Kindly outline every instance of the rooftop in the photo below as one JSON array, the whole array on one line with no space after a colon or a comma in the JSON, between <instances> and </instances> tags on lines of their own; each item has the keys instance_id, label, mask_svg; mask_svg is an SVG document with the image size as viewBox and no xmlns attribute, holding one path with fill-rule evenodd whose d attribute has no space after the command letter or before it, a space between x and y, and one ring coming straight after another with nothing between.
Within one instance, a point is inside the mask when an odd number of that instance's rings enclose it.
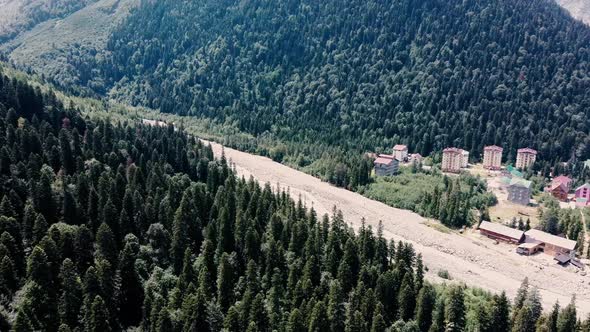
<instances>
[{"instance_id":1,"label":"rooftop","mask_svg":"<svg viewBox=\"0 0 590 332\"><path fill-rule=\"evenodd\" d=\"M394 151L403 151L408 150L407 146L405 145L397 144L399 145L395 145L393 148Z\"/></svg>"},{"instance_id":2,"label":"rooftop","mask_svg":"<svg viewBox=\"0 0 590 332\"><path fill-rule=\"evenodd\" d=\"M522 148L517 150L517 153L526 153L535 154L536 156L537 152L537 151L533 149L529 148Z\"/></svg>"},{"instance_id":3,"label":"rooftop","mask_svg":"<svg viewBox=\"0 0 590 332\"><path fill-rule=\"evenodd\" d=\"M549 190L552 191L553 191L559 188L564 191L567 192L566 187L565 189L565 184L561 182L554 182L549 186Z\"/></svg>"},{"instance_id":4,"label":"rooftop","mask_svg":"<svg viewBox=\"0 0 590 332\"><path fill-rule=\"evenodd\" d=\"M509 184L511 186L518 186L528 188L530 188L531 184L531 181L523 180L525 179L516 178L512 178Z\"/></svg>"},{"instance_id":5,"label":"rooftop","mask_svg":"<svg viewBox=\"0 0 590 332\"><path fill-rule=\"evenodd\" d=\"M375 159L374 164L389 165L396 160L393 155L382 154L378 154L380 155Z\"/></svg>"},{"instance_id":6,"label":"rooftop","mask_svg":"<svg viewBox=\"0 0 590 332\"><path fill-rule=\"evenodd\" d=\"M576 246L576 241L570 240L566 238L553 235L540 230L532 229L525 233L526 237L526 242L531 242L536 241L541 242L570 250L574 250Z\"/></svg>"},{"instance_id":7,"label":"rooftop","mask_svg":"<svg viewBox=\"0 0 590 332\"><path fill-rule=\"evenodd\" d=\"M576 187L576 191L580 189L586 188L590 189L590 184L586 183L582 185L577 188Z\"/></svg>"},{"instance_id":8,"label":"rooftop","mask_svg":"<svg viewBox=\"0 0 590 332\"><path fill-rule=\"evenodd\" d=\"M574 180L566 176L562 175L561 175L556 177L552 180L554 184L555 183L563 183L567 185Z\"/></svg>"},{"instance_id":9,"label":"rooftop","mask_svg":"<svg viewBox=\"0 0 590 332\"><path fill-rule=\"evenodd\" d=\"M495 151L502 152L503 150L503 148L495 145L490 145L492 146L488 146L484 147L484 151Z\"/></svg>"},{"instance_id":10,"label":"rooftop","mask_svg":"<svg viewBox=\"0 0 590 332\"><path fill-rule=\"evenodd\" d=\"M458 148L452 147L448 147L443 150L443 152L458 153L463 153L464 150Z\"/></svg>"},{"instance_id":11,"label":"rooftop","mask_svg":"<svg viewBox=\"0 0 590 332\"><path fill-rule=\"evenodd\" d=\"M522 238L524 232L517 229L510 228L510 227L499 224L486 221L482 221L479 227L480 230L484 230L505 236L518 240Z\"/></svg>"}]
</instances>

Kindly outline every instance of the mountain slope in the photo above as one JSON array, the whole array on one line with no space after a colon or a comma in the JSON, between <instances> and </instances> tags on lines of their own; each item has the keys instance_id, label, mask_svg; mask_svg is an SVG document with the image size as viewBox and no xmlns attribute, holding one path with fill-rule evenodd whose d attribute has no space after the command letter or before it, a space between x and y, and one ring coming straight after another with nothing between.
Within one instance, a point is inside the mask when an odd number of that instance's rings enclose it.
<instances>
[{"instance_id":1,"label":"mountain slope","mask_svg":"<svg viewBox=\"0 0 590 332\"><path fill-rule=\"evenodd\" d=\"M64 17L98 0L0 0L0 37L0 42L3 42L36 25L47 20Z\"/></svg>"},{"instance_id":2,"label":"mountain slope","mask_svg":"<svg viewBox=\"0 0 590 332\"><path fill-rule=\"evenodd\" d=\"M168 112L210 119L217 125L227 124L256 137L259 142L283 142L271 150L255 147L258 152L307 170L339 185L352 186L363 182L366 164L360 157L363 152L388 149L395 143L406 143L411 150L427 155L448 146L458 146L469 150L476 161L487 143L504 145L506 162L514 161L516 149L527 146L539 149L539 162L535 167L547 174L560 161L590 158L590 91L589 62L590 28L572 18L552 0L440 1L436 0L352 1L279 0L171 1L145 1L111 32L104 49L73 48L58 57L50 53L45 57L27 56L27 39L10 57L49 75L56 84L74 91L111 97L132 105L142 105ZM250 145L237 142L236 147L250 149Z\"/></svg>"},{"instance_id":3,"label":"mountain slope","mask_svg":"<svg viewBox=\"0 0 590 332\"><path fill-rule=\"evenodd\" d=\"M16 64L33 68L57 81L61 82L62 86L72 86L86 84L88 78L81 74L86 72L80 68L84 67L86 57L92 58L106 47L106 43L113 30L129 13L130 9L136 5L136 0L99 0L81 9L62 19L51 19L37 25L30 30L24 31L12 40L2 45L0 49L8 53L11 61ZM93 63L98 60L92 59L87 63ZM93 74L87 71L88 75Z\"/></svg>"},{"instance_id":4,"label":"mountain slope","mask_svg":"<svg viewBox=\"0 0 590 332\"><path fill-rule=\"evenodd\" d=\"M589 126L587 110L590 102L588 71L590 29L572 20L552 2L524 0L512 1L427 1L396 1L386 4L376 1L349 1L343 8L335 2L283 1L271 4L265 1L147 2L113 34L108 47L113 62L105 62L103 81L115 76L113 96L134 104L143 104L169 112L210 117L223 121L236 121L242 130L256 134L268 132L282 139L310 142L318 139L328 144L350 145L369 149L402 140L413 149L425 154L454 144L478 152L484 144L503 143L511 153L523 145L535 146L548 158L570 159L573 147L585 158L590 151L580 145L588 137L584 132ZM558 127L573 128L571 132L553 132ZM580 123L575 114L585 115Z\"/></svg>"}]
</instances>

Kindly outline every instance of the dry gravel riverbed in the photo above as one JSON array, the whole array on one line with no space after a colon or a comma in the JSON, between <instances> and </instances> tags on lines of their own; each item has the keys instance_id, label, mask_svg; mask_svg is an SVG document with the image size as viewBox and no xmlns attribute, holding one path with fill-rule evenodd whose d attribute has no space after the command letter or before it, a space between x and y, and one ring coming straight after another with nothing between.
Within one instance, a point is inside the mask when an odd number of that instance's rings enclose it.
<instances>
[{"instance_id":1,"label":"dry gravel riverbed","mask_svg":"<svg viewBox=\"0 0 590 332\"><path fill-rule=\"evenodd\" d=\"M572 268L566 268L555 265L548 256L523 257L516 254L512 246L501 244L497 245L469 230L465 235L454 232L442 232L429 226L426 219L410 211L394 208L347 190L335 187L314 177L275 162L267 158L225 148L226 158L233 164L240 175L247 178L252 176L262 183L269 183L274 187L288 188L292 197L302 199L308 207L314 206L319 215L331 212L334 206L342 211L346 222L350 224L356 229L360 226L362 217L366 218L366 223L376 229L380 219L383 223L385 237L412 243L417 251L422 253L426 265L429 269L427 276L430 280L437 282L445 281L437 277L437 271L447 269L454 281L460 281L495 292L506 291L509 297L513 298L523 278L527 275L531 285L538 287L542 296L545 309L549 309L557 299L562 305L569 302L574 292L579 313L585 314L590 313L590 276L583 275ZM216 156L221 156L222 147L218 144L211 143Z\"/></svg>"}]
</instances>

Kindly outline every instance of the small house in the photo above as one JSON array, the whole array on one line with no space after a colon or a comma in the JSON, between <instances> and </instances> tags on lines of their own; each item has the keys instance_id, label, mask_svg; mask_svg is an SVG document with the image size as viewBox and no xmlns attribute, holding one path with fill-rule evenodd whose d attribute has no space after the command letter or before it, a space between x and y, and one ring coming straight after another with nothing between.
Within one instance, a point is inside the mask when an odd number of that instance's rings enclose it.
<instances>
[{"instance_id":1,"label":"small house","mask_svg":"<svg viewBox=\"0 0 590 332\"><path fill-rule=\"evenodd\" d=\"M545 188L545 191L551 194L552 196L561 201L567 201L568 191L566 188L565 184L558 182L553 182L549 187Z\"/></svg>"},{"instance_id":2,"label":"small house","mask_svg":"<svg viewBox=\"0 0 590 332\"><path fill-rule=\"evenodd\" d=\"M393 147L393 157L400 161L406 161L408 158L408 147L405 145L398 144Z\"/></svg>"},{"instance_id":3,"label":"small house","mask_svg":"<svg viewBox=\"0 0 590 332\"><path fill-rule=\"evenodd\" d=\"M417 164L418 164L422 163L423 159L422 155L418 154L420 153L416 153L414 154L410 154L409 159L410 163Z\"/></svg>"},{"instance_id":4,"label":"small house","mask_svg":"<svg viewBox=\"0 0 590 332\"><path fill-rule=\"evenodd\" d=\"M486 221L482 221L479 227L480 234L496 240L511 243L517 244L522 242L525 238L524 232L517 229L510 228L510 227L499 224Z\"/></svg>"},{"instance_id":5,"label":"small house","mask_svg":"<svg viewBox=\"0 0 590 332\"><path fill-rule=\"evenodd\" d=\"M541 244L543 243L538 242L534 241L536 242L525 242L521 244L517 247L516 251L518 254L525 255L529 256L538 252L541 251Z\"/></svg>"},{"instance_id":6,"label":"small house","mask_svg":"<svg viewBox=\"0 0 590 332\"><path fill-rule=\"evenodd\" d=\"M569 192L571 189L571 185L573 181L570 177L562 175L555 177L552 181L552 183L558 183L563 184L563 185L567 192Z\"/></svg>"},{"instance_id":7,"label":"small house","mask_svg":"<svg viewBox=\"0 0 590 332\"><path fill-rule=\"evenodd\" d=\"M375 159L374 163L375 175L378 176L392 176L398 173L399 167L399 161L392 155L381 154Z\"/></svg>"},{"instance_id":8,"label":"small house","mask_svg":"<svg viewBox=\"0 0 590 332\"><path fill-rule=\"evenodd\" d=\"M586 206L590 200L590 184L586 183L585 184L579 187L575 190L575 194L576 204L578 206Z\"/></svg>"}]
</instances>

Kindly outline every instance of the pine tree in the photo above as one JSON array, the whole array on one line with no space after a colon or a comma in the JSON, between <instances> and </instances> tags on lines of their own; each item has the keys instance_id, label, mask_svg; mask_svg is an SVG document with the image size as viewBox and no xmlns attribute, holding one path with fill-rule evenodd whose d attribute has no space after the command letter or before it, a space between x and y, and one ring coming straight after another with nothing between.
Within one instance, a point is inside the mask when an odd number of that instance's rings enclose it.
<instances>
[{"instance_id":1,"label":"pine tree","mask_svg":"<svg viewBox=\"0 0 590 332\"><path fill-rule=\"evenodd\" d=\"M30 318L27 314L24 309L19 309L17 313L16 318L14 324L12 328L12 332L29 332L34 330L33 324L30 319Z\"/></svg>"},{"instance_id":2,"label":"pine tree","mask_svg":"<svg viewBox=\"0 0 590 332\"><path fill-rule=\"evenodd\" d=\"M225 316L223 325L226 330L232 332L236 331L234 332L240 331L240 320L239 313L235 306L231 306L228 310L226 316Z\"/></svg>"},{"instance_id":3,"label":"pine tree","mask_svg":"<svg viewBox=\"0 0 590 332\"><path fill-rule=\"evenodd\" d=\"M359 260L356 246L351 238L346 243L343 256L338 269L338 278L342 284L342 287L345 293L351 290L357 277L359 269Z\"/></svg>"},{"instance_id":4,"label":"pine tree","mask_svg":"<svg viewBox=\"0 0 590 332\"><path fill-rule=\"evenodd\" d=\"M33 229L33 239L32 244L36 244L39 243L46 233L48 228L48 225L45 218L42 214L38 214L35 220L35 221Z\"/></svg>"},{"instance_id":5,"label":"pine tree","mask_svg":"<svg viewBox=\"0 0 590 332\"><path fill-rule=\"evenodd\" d=\"M120 306L121 310L120 314L122 327L136 326L140 323L142 314L141 308L144 300L144 296L143 287L141 279L137 273L135 265L139 250L139 241L134 235L130 234L125 239L126 241L124 249L120 253L119 265L120 283Z\"/></svg>"},{"instance_id":6,"label":"pine tree","mask_svg":"<svg viewBox=\"0 0 590 332\"><path fill-rule=\"evenodd\" d=\"M70 327L76 327L78 323L78 317L82 303L82 287L80 279L73 262L67 257L62 264L60 274L61 286L62 292L59 300L58 309L62 324L65 324Z\"/></svg>"},{"instance_id":7,"label":"pine tree","mask_svg":"<svg viewBox=\"0 0 590 332\"><path fill-rule=\"evenodd\" d=\"M328 318L330 322L330 329L333 331L340 331L344 329L346 316L345 304L345 300L343 292L339 280L332 280L330 286L330 290L328 298L328 305L327 312Z\"/></svg>"},{"instance_id":8,"label":"pine tree","mask_svg":"<svg viewBox=\"0 0 590 332\"><path fill-rule=\"evenodd\" d=\"M419 253L416 259L415 276L415 283L414 281L415 289L415 293L418 294L422 287L424 283L424 268L423 264L422 255L420 254Z\"/></svg>"},{"instance_id":9,"label":"pine tree","mask_svg":"<svg viewBox=\"0 0 590 332\"><path fill-rule=\"evenodd\" d=\"M463 330L465 326L465 313L464 292L462 286L451 286L448 291L445 306L445 331L452 332L458 332Z\"/></svg>"},{"instance_id":10,"label":"pine tree","mask_svg":"<svg viewBox=\"0 0 590 332\"><path fill-rule=\"evenodd\" d=\"M558 330L557 326L560 310L560 306L558 302L556 302L553 307L552 310L548 316L547 323L546 321L547 331L550 332L557 332Z\"/></svg>"},{"instance_id":11,"label":"pine tree","mask_svg":"<svg viewBox=\"0 0 590 332\"><path fill-rule=\"evenodd\" d=\"M493 305L491 315L491 320L493 323L490 328L490 331L493 332L510 331L510 303L504 291L499 295L494 295L492 300Z\"/></svg>"},{"instance_id":12,"label":"pine tree","mask_svg":"<svg viewBox=\"0 0 590 332\"><path fill-rule=\"evenodd\" d=\"M232 303L233 299L234 269L230 261L230 257L227 253L223 253L220 260L218 272L217 287L217 298L219 303L223 310L227 310Z\"/></svg>"},{"instance_id":13,"label":"pine tree","mask_svg":"<svg viewBox=\"0 0 590 332\"><path fill-rule=\"evenodd\" d=\"M87 331L92 332L107 332L111 331L111 327L109 323L110 320L108 315L108 311L105 304L103 300L100 296L96 296L92 304L90 316L90 319L87 324Z\"/></svg>"},{"instance_id":14,"label":"pine tree","mask_svg":"<svg viewBox=\"0 0 590 332\"><path fill-rule=\"evenodd\" d=\"M573 297L571 301L560 313L558 317L557 324L557 332L567 332L576 330L577 317L575 303L575 297Z\"/></svg>"},{"instance_id":15,"label":"pine tree","mask_svg":"<svg viewBox=\"0 0 590 332\"><path fill-rule=\"evenodd\" d=\"M34 193L33 201L35 205L36 210L40 212L49 222L53 222L56 218L56 207L52 189L51 184L52 186L54 174L52 170L48 165L44 165L41 171L41 175L39 181L36 186L36 189Z\"/></svg>"},{"instance_id":16,"label":"pine tree","mask_svg":"<svg viewBox=\"0 0 590 332\"><path fill-rule=\"evenodd\" d=\"M18 281L13 262L8 256L4 256L0 263L0 290L2 294L7 296L10 298L16 290L18 285Z\"/></svg>"},{"instance_id":17,"label":"pine tree","mask_svg":"<svg viewBox=\"0 0 590 332\"><path fill-rule=\"evenodd\" d=\"M117 250L115 237L108 224L103 222L100 226L97 232L96 237L96 248L95 257L98 259L104 259L108 261L111 265L117 263Z\"/></svg>"},{"instance_id":18,"label":"pine tree","mask_svg":"<svg viewBox=\"0 0 590 332\"><path fill-rule=\"evenodd\" d=\"M385 321L382 314L382 305L378 304L380 305L377 305L373 314L372 322L371 327L371 332L385 332L387 327Z\"/></svg>"},{"instance_id":19,"label":"pine tree","mask_svg":"<svg viewBox=\"0 0 590 332\"><path fill-rule=\"evenodd\" d=\"M299 309L296 308L290 313L286 329L287 332L305 332L308 330L305 325L305 317L304 317Z\"/></svg>"},{"instance_id":20,"label":"pine tree","mask_svg":"<svg viewBox=\"0 0 590 332\"><path fill-rule=\"evenodd\" d=\"M535 332L535 321L532 319L533 315L532 308L526 305L523 305L518 311L514 317L512 325L512 332Z\"/></svg>"},{"instance_id":21,"label":"pine tree","mask_svg":"<svg viewBox=\"0 0 590 332\"><path fill-rule=\"evenodd\" d=\"M428 332L431 325L436 302L436 294L434 289L430 284L425 284L420 290L418 294L416 312L416 321L421 332Z\"/></svg>"},{"instance_id":22,"label":"pine tree","mask_svg":"<svg viewBox=\"0 0 590 332\"><path fill-rule=\"evenodd\" d=\"M323 301L318 301L315 305L312 312L311 311L309 326L308 331L312 332L321 332L329 330L330 326L327 315L325 306Z\"/></svg>"},{"instance_id":23,"label":"pine tree","mask_svg":"<svg viewBox=\"0 0 590 332\"><path fill-rule=\"evenodd\" d=\"M408 321L413 318L416 304L416 295L414 292L414 287L412 275L410 273L406 273L402 282L398 298L399 308L399 316L401 320Z\"/></svg>"},{"instance_id":24,"label":"pine tree","mask_svg":"<svg viewBox=\"0 0 590 332\"><path fill-rule=\"evenodd\" d=\"M521 284L517 292L517 294L514 300L512 321L514 321L516 315L517 315L524 304L528 295L529 286L528 279L526 276L525 278Z\"/></svg>"},{"instance_id":25,"label":"pine tree","mask_svg":"<svg viewBox=\"0 0 590 332\"><path fill-rule=\"evenodd\" d=\"M182 265L185 251L191 244L189 235L189 224L195 222L197 218L191 191L187 189L184 194L176 211L174 216L171 251L173 262L174 271L178 274L182 269Z\"/></svg>"},{"instance_id":26,"label":"pine tree","mask_svg":"<svg viewBox=\"0 0 590 332\"><path fill-rule=\"evenodd\" d=\"M355 312L350 315L347 318L345 326L345 332L363 332L367 330L367 328L366 323L362 314L360 311L353 311Z\"/></svg>"}]
</instances>

